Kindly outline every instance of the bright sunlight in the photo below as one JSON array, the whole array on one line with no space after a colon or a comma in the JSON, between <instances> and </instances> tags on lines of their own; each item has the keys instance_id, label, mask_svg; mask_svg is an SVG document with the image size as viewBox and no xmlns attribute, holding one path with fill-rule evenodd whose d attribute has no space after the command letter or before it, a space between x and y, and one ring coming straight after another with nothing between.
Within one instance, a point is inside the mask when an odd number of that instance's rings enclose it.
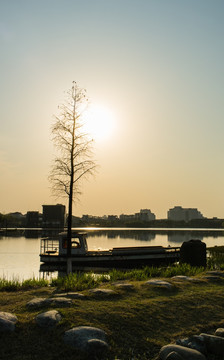
<instances>
[{"instance_id":1,"label":"bright sunlight","mask_svg":"<svg viewBox=\"0 0 224 360\"><path fill-rule=\"evenodd\" d=\"M115 129L115 117L113 113L109 109L104 106L96 104L91 104L87 110L84 116L84 131L90 135L94 140L99 141L104 141L109 139L112 135Z\"/></svg>"}]
</instances>

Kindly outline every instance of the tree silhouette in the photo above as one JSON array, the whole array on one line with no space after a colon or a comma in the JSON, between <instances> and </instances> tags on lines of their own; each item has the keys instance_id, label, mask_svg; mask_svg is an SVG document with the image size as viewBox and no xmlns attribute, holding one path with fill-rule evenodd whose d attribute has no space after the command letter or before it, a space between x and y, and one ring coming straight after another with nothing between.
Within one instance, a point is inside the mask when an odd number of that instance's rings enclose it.
<instances>
[{"instance_id":1,"label":"tree silhouette","mask_svg":"<svg viewBox=\"0 0 224 360\"><path fill-rule=\"evenodd\" d=\"M67 239L67 258L71 257L72 221L72 215L73 201L77 199L80 193L80 180L94 173L96 169L96 164L92 157L92 144L93 140L83 131L83 116L87 109L88 101L85 90L80 88L74 81L73 86L67 93L67 98L64 104L59 107L59 116L55 116L55 121L52 127L52 134L53 142L59 153L55 158L50 174L49 179L52 185L52 190L55 195L64 196L68 197Z\"/></svg>"}]
</instances>

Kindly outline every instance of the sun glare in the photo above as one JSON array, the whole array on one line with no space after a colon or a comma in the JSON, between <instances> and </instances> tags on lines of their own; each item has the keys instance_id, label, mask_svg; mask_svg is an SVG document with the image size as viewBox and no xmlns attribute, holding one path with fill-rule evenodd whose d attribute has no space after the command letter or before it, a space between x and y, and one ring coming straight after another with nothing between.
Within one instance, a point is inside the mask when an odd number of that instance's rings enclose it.
<instances>
[{"instance_id":1,"label":"sun glare","mask_svg":"<svg viewBox=\"0 0 224 360\"><path fill-rule=\"evenodd\" d=\"M104 141L109 139L112 135L114 131L115 127L115 117L113 113L107 108L101 105L91 104L85 114L84 119L84 131L91 136L94 140L99 141Z\"/></svg>"}]
</instances>

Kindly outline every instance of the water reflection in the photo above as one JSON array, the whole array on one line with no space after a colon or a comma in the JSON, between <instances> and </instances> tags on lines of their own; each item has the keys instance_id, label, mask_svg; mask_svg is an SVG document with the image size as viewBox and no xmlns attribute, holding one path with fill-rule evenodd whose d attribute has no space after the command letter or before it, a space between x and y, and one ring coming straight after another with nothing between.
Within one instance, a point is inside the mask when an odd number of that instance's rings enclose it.
<instances>
[{"instance_id":1,"label":"water reflection","mask_svg":"<svg viewBox=\"0 0 224 360\"><path fill-rule=\"evenodd\" d=\"M172 246L170 247L180 246L185 241L192 239L199 239L206 243L207 247L216 245L219 246L224 245L224 230L188 229L182 230L174 229L99 229L75 229L77 230L86 231L88 234L87 240L89 249L109 249L114 247L133 246L156 246L160 245L165 247ZM60 230L56 230L52 231L39 229L17 229L9 230L8 228L7 233L0 231L0 278L4 276L9 279L17 277L21 279L26 279L34 277L39 278L40 262L39 256L40 250L40 238L43 236L56 236Z\"/></svg>"}]
</instances>

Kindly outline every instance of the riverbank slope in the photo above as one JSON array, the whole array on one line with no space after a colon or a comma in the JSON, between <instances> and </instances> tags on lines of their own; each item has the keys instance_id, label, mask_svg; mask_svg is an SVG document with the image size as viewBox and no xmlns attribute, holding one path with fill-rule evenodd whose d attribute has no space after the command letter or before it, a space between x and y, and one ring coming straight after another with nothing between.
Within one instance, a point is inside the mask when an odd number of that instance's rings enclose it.
<instances>
[{"instance_id":1,"label":"riverbank slope","mask_svg":"<svg viewBox=\"0 0 224 360\"><path fill-rule=\"evenodd\" d=\"M83 359L84 355L64 343L63 338L65 331L78 326L90 326L102 329L107 333L107 340L110 350L106 357L110 360L118 358L123 360L132 359L155 359L161 347L177 339L204 332L213 333L216 328L224 326L224 299L223 294L224 278L213 273L190 278L184 277L176 277L164 280L172 286L159 286L148 281L133 281L102 284L99 291L86 290L81 292L84 297L70 296L72 300L69 306L62 303L46 302L40 306L28 307L27 303L36 298L50 299L60 297L70 298L64 293L58 294L58 289L51 287L12 292L0 292L0 311L14 313L18 319L15 331L10 333L1 333L0 342L0 358L17 360L26 359L40 359L44 357L47 360L63 358L65 360L74 358ZM54 327L50 329L44 329L38 326L35 320L37 315L52 309L57 309L62 317L61 321ZM102 292L102 288L108 290Z\"/></svg>"}]
</instances>

